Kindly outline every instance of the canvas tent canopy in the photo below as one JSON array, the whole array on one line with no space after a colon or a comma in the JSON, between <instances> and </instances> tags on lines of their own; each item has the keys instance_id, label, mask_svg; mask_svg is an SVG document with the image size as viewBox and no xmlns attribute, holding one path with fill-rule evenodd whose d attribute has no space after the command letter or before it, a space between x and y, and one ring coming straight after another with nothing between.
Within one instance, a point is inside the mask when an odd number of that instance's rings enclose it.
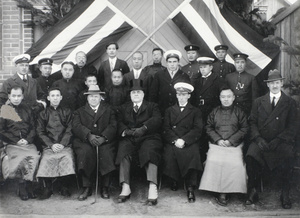
<instances>
[{"instance_id":1,"label":"canvas tent canopy","mask_svg":"<svg viewBox=\"0 0 300 218\"><path fill-rule=\"evenodd\" d=\"M255 76L266 67L279 52L279 48L272 44L263 42L263 37L249 27L231 11L224 6L221 10L214 0L86 0L82 0L74 7L72 11L47 32L26 52L33 57L31 64L36 64L40 58L48 57L54 59L53 72L58 71L61 63L67 60L75 61L75 56L78 51L87 52L88 62L98 68L101 62L106 59L105 46L108 42L114 41L119 44L118 58L129 60L134 51L141 51L144 55L144 66L152 63L151 52L154 47L161 47L164 51L175 48L185 54L184 46L191 43L200 45L200 56L214 56L214 46L218 44L227 44L229 48L227 61L233 62L233 54L237 52L249 53L247 71ZM185 65L187 60L184 54L180 64Z\"/></svg>"}]
</instances>

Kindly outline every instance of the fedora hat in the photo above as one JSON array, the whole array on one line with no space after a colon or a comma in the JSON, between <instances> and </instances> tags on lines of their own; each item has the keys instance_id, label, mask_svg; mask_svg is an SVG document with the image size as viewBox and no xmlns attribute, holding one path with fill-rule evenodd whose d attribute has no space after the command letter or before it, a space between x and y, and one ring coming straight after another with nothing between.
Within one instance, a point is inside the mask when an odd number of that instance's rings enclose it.
<instances>
[{"instance_id":1,"label":"fedora hat","mask_svg":"<svg viewBox=\"0 0 300 218\"><path fill-rule=\"evenodd\" d=\"M104 95L105 93L106 92L102 92L99 87L98 85L91 85L88 90L88 92L85 92L84 95L97 94Z\"/></svg>"},{"instance_id":2,"label":"fedora hat","mask_svg":"<svg viewBox=\"0 0 300 218\"><path fill-rule=\"evenodd\" d=\"M268 74L268 79L263 81L266 82L270 82L278 80L282 80L285 79L285 78L281 76L280 72L276 69L272 70L270 70Z\"/></svg>"}]
</instances>

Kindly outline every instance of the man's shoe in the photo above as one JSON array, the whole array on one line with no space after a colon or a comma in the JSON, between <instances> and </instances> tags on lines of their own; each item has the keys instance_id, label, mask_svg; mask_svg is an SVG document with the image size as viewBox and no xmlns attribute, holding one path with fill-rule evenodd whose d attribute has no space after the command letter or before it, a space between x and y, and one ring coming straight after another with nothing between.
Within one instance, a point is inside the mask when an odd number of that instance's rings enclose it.
<instances>
[{"instance_id":1,"label":"man's shoe","mask_svg":"<svg viewBox=\"0 0 300 218\"><path fill-rule=\"evenodd\" d=\"M226 197L226 194L220 194L218 198L216 198L217 203L222 206L227 206L227 203L229 199Z\"/></svg>"},{"instance_id":2,"label":"man's shoe","mask_svg":"<svg viewBox=\"0 0 300 218\"><path fill-rule=\"evenodd\" d=\"M131 190L129 184L128 184L124 182L122 184L122 190L120 196L119 194L117 201L118 199L118 203L123 203L127 201L130 197L131 193Z\"/></svg>"},{"instance_id":3,"label":"man's shoe","mask_svg":"<svg viewBox=\"0 0 300 218\"><path fill-rule=\"evenodd\" d=\"M110 198L109 191L108 187L103 187L101 190L101 197L104 199L109 199Z\"/></svg>"},{"instance_id":4,"label":"man's shoe","mask_svg":"<svg viewBox=\"0 0 300 218\"><path fill-rule=\"evenodd\" d=\"M245 203L247 205L251 205L257 202L258 202L259 199L258 194L255 188L253 188L250 190L250 194L249 192L247 199Z\"/></svg>"},{"instance_id":5,"label":"man's shoe","mask_svg":"<svg viewBox=\"0 0 300 218\"><path fill-rule=\"evenodd\" d=\"M79 201L82 201L87 199L87 197L92 195L92 191L91 187L85 187L84 189L78 198Z\"/></svg>"},{"instance_id":6,"label":"man's shoe","mask_svg":"<svg viewBox=\"0 0 300 218\"><path fill-rule=\"evenodd\" d=\"M149 184L148 196L148 200L147 198L146 204L150 206L155 206L157 203L158 193L157 189L157 185L155 183L151 182Z\"/></svg>"},{"instance_id":7,"label":"man's shoe","mask_svg":"<svg viewBox=\"0 0 300 218\"><path fill-rule=\"evenodd\" d=\"M26 190L28 194L28 196L30 199L34 199L38 197L37 196L35 192L34 193L33 184L31 181L27 181L26 184Z\"/></svg>"},{"instance_id":8,"label":"man's shoe","mask_svg":"<svg viewBox=\"0 0 300 218\"><path fill-rule=\"evenodd\" d=\"M127 201L129 199L130 199L131 194L130 194L126 196L124 195L119 195L117 201L118 199L118 203L123 203Z\"/></svg>"},{"instance_id":9,"label":"man's shoe","mask_svg":"<svg viewBox=\"0 0 300 218\"><path fill-rule=\"evenodd\" d=\"M172 181L171 186L171 190L173 191L177 191L178 190L178 186L177 181L173 180L175 181Z\"/></svg>"},{"instance_id":10,"label":"man's shoe","mask_svg":"<svg viewBox=\"0 0 300 218\"><path fill-rule=\"evenodd\" d=\"M157 205L158 202L157 199L147 199L147 202L146 200L145 205L149 206L153 206Z\"/></svg>"},{"instance_id":11,"label":"man's shoe","mask_svg":"<svg viewBox=\"0 0 300 218\"><path fill-rule=\"evenodd\" d=\"M63 188L62 186L59 192L62 196L69 197L71 196L71 194L68 188L67 188L63 186Z\"/></svg>"},{"instance_id":12,"label":"man's shoe","mask_svg":"<svg viewBox=\"0 0 300 218\"><path fill-rule=\"evenodd\" d=\"M190 203L194 203L195 201L195 196L193 187L188 187L187 196L189 204Z\"/></svg>"},{"instance_id":13,"label":"man's shoe","mask_svg":"<svg viewBox=\"0 0 300 218\"><path fill-rule=\"evenodd\" d=\"M50 198L53 193L52 192L50 189L51 188L45 187L47 188L43 188L43 189L40 195L39 194L39 199L42 200L44 200Z\"/></svg>"},{"instance_id":14,"label":"man's shoe","mask_svg":"<svg viewBox=\"0 0 300 218\"><path fill-rule=\"evenodd\" d=\"M281 194L280 198L283 210L284 209L291 209L292 205L292 204L291 202L288 193L287 195L285 194Z\"/></svg>"},{"instance_id":15,"label":"man's shoe","mask_svg":"<svg viewBox=\"0 0 300 218\"><path fill-rule=\"evenodd\" d=\"M19 196L21 200L25 201L29 199L29 198L26 188L26 184L24 181L23 183L19 183L18 196Z\"/></svg>"}]
</instances>

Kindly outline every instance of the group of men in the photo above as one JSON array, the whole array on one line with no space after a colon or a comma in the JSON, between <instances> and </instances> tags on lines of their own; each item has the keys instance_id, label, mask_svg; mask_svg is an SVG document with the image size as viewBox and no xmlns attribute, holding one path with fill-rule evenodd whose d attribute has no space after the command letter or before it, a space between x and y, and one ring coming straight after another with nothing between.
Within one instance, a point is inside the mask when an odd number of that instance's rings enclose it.
<instances>
[{"instance_id":1,"label":"group of men","mask_svg":"<svg viewBox=\"0 0 300 218\"><path fill-rule=\"evenodd\" d=\"M198 57L199 46L191 44L185 47L189 63L183 67L179 65L182 54L176 50L170 50L164 53L162 49L156 47L152 53L154 63L142 69L143 53L138 51L132 55L132 71L126 62L117 58L118 43L111 42L106 47L108 59L102 62L98 71L92 66L87 65L87 56L83 51L76 54L76 64L66 60L61 66L61 71L51 74L52 59L44 58L39 61L40 76L35 79L28 75L30 56L25 54L14 57L17 73L3 83L0 93L1 116L0 121L0 139L2 143L2 173L4 178L20 178L18 194L22 200L37 197L31 182L37 177L43 184L43 190L39 197L44 200L52 195L52 178L59 177L60 195L69 196L68 176L77 173L83 188L78 200L86 200L92 193L93 178L101 178L101 198L106 199L110 198L111 173L119 168L119 180L122 190L118 198L119 203L125 202L131 197L130 174L132 162L145 169L149 185L147 205L157 205L158 168L162 167L162 172L171 179L170 184L172 190L176 191L181 177L186 181L188 203L196 202L194 191L198 187L200 174L203 169L203 162L207 160L199 189L220 193L216 201L223 206L227 205L228 193L248 193L246 204L252 204L258 201L257 189L262 168L278 169L282 172L283 186L281 198L282 208L291 208L289 194L293 155L293 145L297 129L297 110L295 101L282 92L283 78L278 70L270 71L266 83L270 91L265 95L259 98L256 78L245 71L248 54L234 53L234 65L226 62L228 46L222 45L215 46L217 61L210 57ZM248 146L248 151L243 155L243 146ZM166 61L166 68L161 63L163 56ZM242 156L246 156L246 169ZM38 151L42 151L41 157Z\"/></svg>"}]
</instances>

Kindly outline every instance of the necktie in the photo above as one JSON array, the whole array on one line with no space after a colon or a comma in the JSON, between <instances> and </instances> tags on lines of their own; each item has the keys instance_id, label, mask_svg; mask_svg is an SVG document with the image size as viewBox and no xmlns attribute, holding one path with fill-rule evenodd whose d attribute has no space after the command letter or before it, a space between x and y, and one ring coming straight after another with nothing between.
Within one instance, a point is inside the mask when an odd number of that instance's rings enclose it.
<instances>
[{"instance_id":1,"label":"necktie","mask_svg":"<svg viewBox=\"0 0 300 218\"><path fill-rule=\"evenodd\" d=\"M111 71L113 71L114 67L113 61L110 61L110 67Z\"/></svg>"},{"instance_id":2,"label":"necktie","mask_svg":"<svg viewBox=\"0 0 300 218\"><path fill-rule=\"evenodd\" d=\"M133 110L134 108L135 113L137 113L139 108L138 109L138 105L134 105Z\"/></svg>"},{"instance_id":3,"label":"necktie","mask_svg":"<svg viewBox=\"0 0 300 218\"><path fill-rule=\"evenodd\" d=\"M23 81L26 82L27 82L26 76L24 74L23 76Z\"/></svg>"},{"instance_id":4,"label":"necktie","mask_svg":"<svg viewBox=\"0 0 300 218\"><path fill-rule=\"evenodd\" d=\"M173 78L174 74L173 70L172 72L171 70L171 78Z\"/></svg>"},{"instance_id":5,"label":"necktie","mask_svg":"<svg viewBox=\"0 0 300 218\"><path fill-rule=\"evenodd\" d=\"M276 105L275 102L276 97L275 99L275 95L272 100L271 106L272 104L272 109L273 111Z\"/></svg>"}]
</instances>

